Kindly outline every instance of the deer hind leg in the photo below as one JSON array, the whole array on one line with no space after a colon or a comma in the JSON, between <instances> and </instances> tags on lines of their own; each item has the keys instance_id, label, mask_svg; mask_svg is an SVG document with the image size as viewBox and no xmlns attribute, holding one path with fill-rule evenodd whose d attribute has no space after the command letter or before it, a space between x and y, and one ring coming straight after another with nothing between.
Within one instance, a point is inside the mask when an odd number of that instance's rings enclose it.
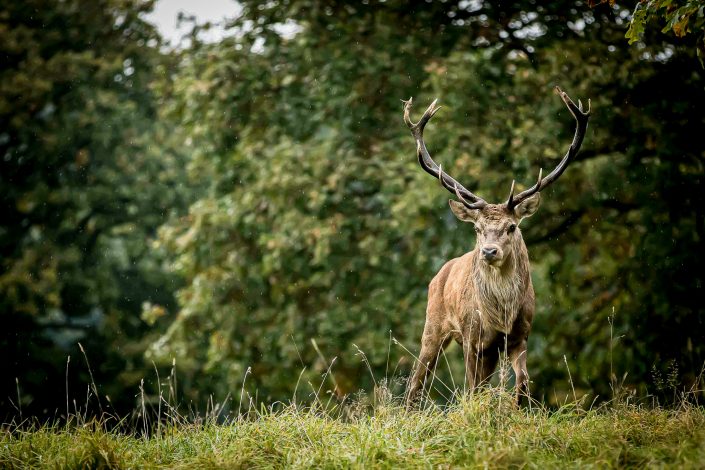
<instances>
[{"instance_id":1,"label":"deer hind leg","mask_svg":"<svg viewBox=\"0 0 705 470\"><path fill-rule=\"evenodd\" d=\"M427 323L423 332L421 349L416 368L408 384L407 397L407 408L412 408L417 404L429 376L433 371L440 355L450 341L449 335L442 333L439 328L434 328Z\"/></svg>"},{"instance_id":2,"label":"deer hind leg","mask_svg":"<svg viewBox=\"0 0 705 470\"><path fill-rule=\"evenodd\" d=\"M509 351L509 355L516 378L516 405L519 406L523 396L529 397L529 387L528 389L529 379L526 363L527 349L527 342L525 339L516 347Z\"/></svg>"}]
</instances>

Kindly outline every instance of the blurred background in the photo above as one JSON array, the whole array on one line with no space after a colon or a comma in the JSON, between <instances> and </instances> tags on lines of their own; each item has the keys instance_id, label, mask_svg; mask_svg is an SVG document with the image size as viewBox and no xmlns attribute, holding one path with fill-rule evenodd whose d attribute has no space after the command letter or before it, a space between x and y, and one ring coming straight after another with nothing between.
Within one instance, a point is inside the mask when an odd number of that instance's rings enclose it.
<instances>
[{"instance_id":1,"label":"blurred background","mask_svg":"<svg viewBox=\"0 0 705 470\"><path fill-rule=\"evenodd\" d=\"M416 118L436 96L444 107L426 129L426 142L444 169L487 200L504 201L513 178L522 189L534 182L539 168L552 169L569 146L575 123L552 88L558 84L575 99L592 100L593 115L581 153L558 182L544 192L540 211L522 224L532 263L537 309L528 360L533 397L552 405L573 391L603 400L617 392L666 401L694 384L705 361L705 314L702 300L704 237L705 92L703 6L701 1L602 2L566 1L368 1L345 3L319 0L190 2L127 0L24 0L0 5L0 291L1 339L0 407L4 416L57 417L76 407L128 413L136 408L141 388L153 399L167 375L177 378L179 402L202 410L208 400L308 400L319 386L338 397L369 391L384 381L399 394L419 346L428 283L444 262L474 248L474 230L456 220L448 209L449 194L417 166L414 141L402 120L402 100L414 96ZM453 346L438 368L443 381L462 384L461 349Z\"/></svg>"}]
</instances>

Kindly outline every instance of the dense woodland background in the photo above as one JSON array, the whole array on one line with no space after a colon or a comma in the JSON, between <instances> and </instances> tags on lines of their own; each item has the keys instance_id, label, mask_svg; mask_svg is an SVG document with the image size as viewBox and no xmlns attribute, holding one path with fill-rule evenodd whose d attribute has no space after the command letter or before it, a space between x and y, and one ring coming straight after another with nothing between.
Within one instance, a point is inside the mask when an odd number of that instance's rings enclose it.
<instances>
[{"instance_id":1,"label":"dense woodland background","mask_svg":"<svg viewBox=\"0 0 705 470\"><path fill-rule=\"evenodd\" d=\"M60 416L69 400L84 408L90 379L80 342L90 363L100 399L88 399L93 412L102 407L125 413L135 409L142 378L147 395L156 395L159 382L175 368L180 402L204 409L208 400L240 399L241 390L262 402L310 398L334 357L333 373L322 387L340 396L368 390L385 377L398 394L414 360L397 342L416 353L423 324L427 284L443 262L473 248L475 232L448 211L448 193L417 167L414 142L403 122L401 99L414 96L417 117L435 96L444 107L426 130L427 143L444 168L489 201L504 200L514 177L522 186L532 184L540 167L548 171L566 151L573 133L573 120L551 89L558 83L575 99L592 100L593 115L580 157L543 196L541 210L522 225L532 262L538 309L528 355L533 396L549 404L560 402L570 389L569 370L577 393L608 398L617 390L667 400L674 392L691 386L705 363L705 312L701 298L704 244L705 92L703 2L664 1L588 4L583 1L370 1L349 3L309 0L275 2L239 1L244 11L230 20L227 37L216 43L203 43L201 24L176 48L167 46L145 17L154 2L139 0L28 0L0 6L0 314L2 318L0 396L2 415ZM461 370L459 348L448 349L450 369ZM451 383L443 361L441 375Z\"/></svg>"}]
</instances>

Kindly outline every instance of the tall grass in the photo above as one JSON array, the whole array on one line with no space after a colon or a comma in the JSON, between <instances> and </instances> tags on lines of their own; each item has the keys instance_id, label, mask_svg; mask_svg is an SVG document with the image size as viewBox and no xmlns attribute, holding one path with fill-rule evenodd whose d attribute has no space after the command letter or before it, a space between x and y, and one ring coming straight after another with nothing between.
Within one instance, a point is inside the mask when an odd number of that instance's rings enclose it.
<instances>
[{"instance_id":1,"label":"tall grass","mask_svg":"<svg viewBox=\"0 0 705 470\"><path fill-rule=\"evenodd\" d=\"M674 407L664 408L649 400L635 401L631 394L623 392L611 373L613 400L596 406L576 394L571 381L572 397L556 410L532 400L518 409L508 383L509 363L502 361L495 382L468 395L451 375L450 386L431 374L427 386L448 400L439 405L427 390L419 409L407 410L402 397L393 395L387 376L377 381L371 394L340 400L322 390L327 379L335 385L334 358L329 364L319 386L309 384L311 401L304 406L293 399L288 403L261 404L246 393L245 384L250 369L245 373L237 409L228 396L219 404L210 399L203 414L179 407L175 362L169 375L162 380L155 366L158 388L155 395L148 397L141 383L136 410L129 416L119 418L103 407L91 373L83 408L74 401L71 411L67 385L66 415L60 423L40 424L23 418L19 412L15 421L1 425L0 468L273 468L414 468L418 467L535 468L619 468L656 467L705 468L705 409L697 403L700 390L682 394ZM96 419L87 412L96 405L101 414ZM367 364L367 356L358 347L358 356Z\"/></svg>"},{"instance_id":2,"label":"tall grass","mask_svg":"<svg viewBox=\"0 0 705 470\"><path fill-rule=\"evenodd\" d=\"M621 399L587 410L581 402L571 402L554 411L534 402L530 407L515 408L512 393L501 387L487 387L471 395L457 395L451 404L440 406L428 401L423 409L410 411L380 383L371 399L325 407L320 400L304 408L296 403L252 406L224 422L214 405L205 419L185 418L166 405L164 415L149 422L143 415L132 431L127 432L108 417L98 420L75 415L65 424L39 425L23 422L4 425L0 447L0 467L6 468L237 468L241 467L346 468L480 467L485 468L530 467L534 468L655 467L703 468L705 464L705 409L686 401L674 409L637 405Z\"/></svg>"},{"instance_id":3,"label":"tall grass","mask_svg":"<svg viewBox=\"0 0 705 470\"><path fill-rule=\"evenodd\" d=\"M548 467L660 466L665 465L696 468L705 465L705 415L702 409L690 406L671 411L623 405L584 410L571 404L556 411L533 407L531 411L510 406L511 398L502 391L487 389L444 408L430 407L420 411L408 412L396 403L380 403L372 410L353 409L334 415L313 407L303 409L290 405L276 410L269 408L222 425L211 419L201 423L168 424L149 437L107 431L102 423L94 421L72 426L43 426L36 429L5 429L0 448L0 464L5 468L103 467L107 468L138 467L208 468L231 467L429 467L468 466L489 468L513 466Z\"/></svg>"}]
</instances>

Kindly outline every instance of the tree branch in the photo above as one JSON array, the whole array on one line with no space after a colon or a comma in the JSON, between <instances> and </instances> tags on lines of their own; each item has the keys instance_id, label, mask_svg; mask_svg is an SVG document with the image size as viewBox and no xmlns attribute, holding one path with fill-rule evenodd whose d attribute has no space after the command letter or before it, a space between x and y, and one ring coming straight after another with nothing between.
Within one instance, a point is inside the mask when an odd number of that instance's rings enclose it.
<instances>
[{"instance_id":1,"label":"tree branch","mask_svg":"<svg viewBox=\"0 0 705 470\"><path fill-rule=\"evenodd\" d=\"M537 236L526 238L525 241L527 245L542 243L557 237L567 231L586 213L586 209L579 209L569 214L562 222L561 222L556 226L550 229L546 232Z\"/></svg>"},{"instance_id":2,"label":"tree branch","mask_svg":"<svg viewBox=\"0 0 705 470\"><path fill-rule=\"evenodd\" d=\"M570 213L562 222L542 234L525 238L525 243L528 245L542 243L556 238L569 230L573 225L577 223L584 214L587 213L587 208L580 208ZM612 199L597 201L590 207L594 207L617 210L621 214L634 210L639 209L639 205L632 203Z\"/></svg>"}]
</instances>

